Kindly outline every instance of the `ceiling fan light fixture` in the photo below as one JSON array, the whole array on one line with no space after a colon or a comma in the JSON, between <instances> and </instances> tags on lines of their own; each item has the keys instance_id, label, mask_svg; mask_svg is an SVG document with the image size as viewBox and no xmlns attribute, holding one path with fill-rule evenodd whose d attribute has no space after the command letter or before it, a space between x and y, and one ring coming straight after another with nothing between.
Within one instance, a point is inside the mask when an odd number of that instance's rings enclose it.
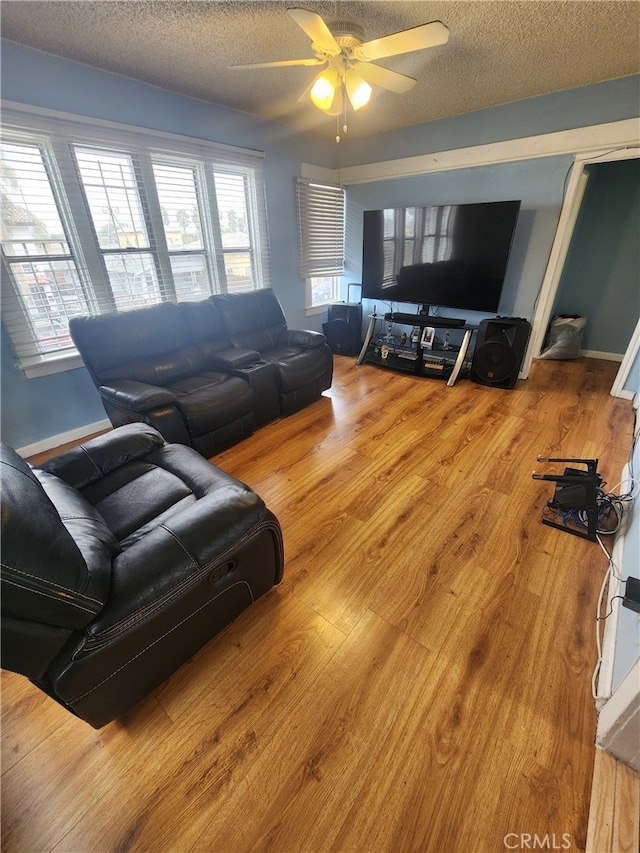
<instances>
[{"instance_id":1,"label":"ceiling fan light fixture","mask_svg":"<svg viewBox=\"0 0 640 853\"><path fill-rule=\"evenodd\" d=\"M318 75L309 93L309 95L314 105L321 110L325 111L331 108L333 103L338 83L338 76L336 70L329 68Z\"/></svg>"},{"instance_id":2,"label":"ceiling fan light fixture","mask_svg":"<svg viewBox=\"0 0 640 853\"><path fill-rule=\"evenodd\" d=\"M369 102L372 92L371 86L359 75L353 72L348 72L346 76L346 88L349 99L354 110L358 110Z\"/></svg>"}]
</instances>

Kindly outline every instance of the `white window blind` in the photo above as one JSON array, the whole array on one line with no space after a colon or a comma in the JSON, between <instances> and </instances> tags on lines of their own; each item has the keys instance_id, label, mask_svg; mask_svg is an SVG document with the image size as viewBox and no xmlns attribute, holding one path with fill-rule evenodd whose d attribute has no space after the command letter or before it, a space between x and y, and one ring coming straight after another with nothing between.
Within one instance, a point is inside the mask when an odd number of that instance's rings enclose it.
<instances>
[{"instance_id":1,"label":"white window blind","mask_svg":"<svg viewBox=\"0 0 640 853\"><path fill-rule=\"evenodd\" d=\"M261 154L192 139L127 128L28 115L4 109L0 157L2 277L2 319L23 368L75 353L67 323L72 316L127 310L167 300L196 300L214 293L269 287L269 259Z\"/></svg>"},{"instance_id":2,"label":"white window blind","mask_svg":"<svg viewBox=\"0 0 640 853\"><path fill-rule=\"evenodd\" d=\"M298 178L296 182L296 191L300 261L300 274L302 278L342 275L344 270L344 237L345 197L343 188L315 183L303 178Z\"/></svg>"}]
</instances>

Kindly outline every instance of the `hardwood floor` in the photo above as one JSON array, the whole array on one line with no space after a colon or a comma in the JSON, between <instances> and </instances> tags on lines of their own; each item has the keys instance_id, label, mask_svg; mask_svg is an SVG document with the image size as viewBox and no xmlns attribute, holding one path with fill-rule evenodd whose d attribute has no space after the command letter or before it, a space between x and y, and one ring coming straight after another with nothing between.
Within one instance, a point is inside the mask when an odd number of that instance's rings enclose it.
<instances>
[{"instance_id":1,"label":"hardwood floor","mask_svg":"<svg viewBox=\"0 0 640 853\"><path fill-rule=\"evenodd\" d=\"M530 378L509 392L462 381L450 388L437 380L411 378L337 357L334 385L324 398L295 416L272 423L214 461L253 487L280 519L285 539L285 576L281 585L261 599L122 720L95 732L16 675L2 672L2 843L5 853L117 851L230 853L234 851L400 853L486 853L531 847L535 834L551 849L585 850L594 758L595 714L590 681L596 658L596 604L607 561L598 545L540 524L541 510L554 484L531 479L531 472L559 470L536 462L536 455L599 457L599 473L614 487L630 450L633 418L630 402L608 396L618 365L606 361L535 362Z\"/></svg>"},{"instance_id":2,"label":"hardwood floor","mask_svg":"<svg viewBox=\"0 0 640 853\"><path fill-rule=\"evenodd\" d=\"M587 853L636 853L640 848L640 776L630 768L600 749L596 749L586 849Z\"/></svg>"}]
</instances>

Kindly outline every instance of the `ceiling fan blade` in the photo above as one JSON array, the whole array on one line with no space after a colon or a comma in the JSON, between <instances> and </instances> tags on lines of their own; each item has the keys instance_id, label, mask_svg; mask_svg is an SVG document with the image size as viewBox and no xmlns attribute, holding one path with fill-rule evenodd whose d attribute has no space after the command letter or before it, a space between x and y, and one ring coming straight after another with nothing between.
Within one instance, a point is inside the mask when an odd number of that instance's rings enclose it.
<instances>
[{"instance_id":1,"label":"ceiling fan blade","mask_svg":"<svg viewBox=\"0 0 640 853\"><path fill-rule=\"evenodd\" d=\"M315 58L306 58L308 59L294 60L276 61L261 63L230 65L227 68L239 70L276 67L293 66L311 66L324 64L326 60Z\"/></svg>"},{"instance_id":2,"label":"ceiling fan blade","mask_svg":"<svg viewBox=\"0 0 640 853\"><path fill-rule=\"evenodd\" d=\"M399 94L409 91L416 83L416 79L382 67L371 63L360 63L355 66L359 75L367 82L371 84L376 85Z\"/></svg>"},{"instance_id":3,"label":"ceiling fan blade","mask_svg":"<svg viewBox=\"0 0 640 853\"><path fill-rule=\"evenodd\" d=\"M436 46L447 42L449 38L449 29L439 21L425 24L358 45L354 50L354 54L357 59L365 62Z\"/></svg>"},{"instance_id":4,"label":"ceiling fan blade","mask_svg":"<svg viewBox=\"0 0 640 853\"><path fill-rule=\"evenodd\" d=\"M287 10L294 19L316 46L329 55L338 55L341 51L340 47L321 16L314 12L300 8L290 8Z\"/></svg>"},{"instance_id":5,"label":"ceiling fan blade","mask_svg":"<svg viewBox=\"0 0 640 853\"><path fill-rule=\"evenodd\" d=\"M310 92L314 85L317 78L316 76L300 96L297 100L301 103L310 99Z\"/></svg>"}]
</instances>

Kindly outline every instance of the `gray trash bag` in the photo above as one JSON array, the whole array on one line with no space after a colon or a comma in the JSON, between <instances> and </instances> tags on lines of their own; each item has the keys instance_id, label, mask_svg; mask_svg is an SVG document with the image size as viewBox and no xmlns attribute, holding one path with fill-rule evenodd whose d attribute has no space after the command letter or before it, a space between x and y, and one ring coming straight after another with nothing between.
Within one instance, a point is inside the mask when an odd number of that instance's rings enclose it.
<instances>
[{"instance_id":1,"label":"gray trash bag","mask_svg":"<svg viewBox=\"0 0 640 853\"><path fill-rule=\"evenodd\" d=\"M586 318L575 315L556 315L553 319L548 332L544 351L537 357L541 359L558 360L568 360L580 358L580 353L584 329L586 325Z\"/></svg>"}]
</instances>

